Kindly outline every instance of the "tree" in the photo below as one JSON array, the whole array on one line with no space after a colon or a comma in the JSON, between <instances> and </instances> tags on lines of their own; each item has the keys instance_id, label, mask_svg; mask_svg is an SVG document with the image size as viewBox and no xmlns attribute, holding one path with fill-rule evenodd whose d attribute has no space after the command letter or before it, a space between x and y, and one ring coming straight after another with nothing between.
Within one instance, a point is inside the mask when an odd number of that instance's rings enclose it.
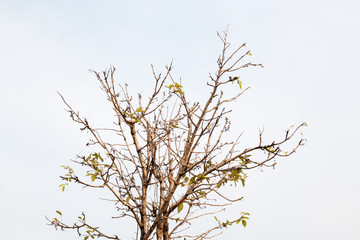
<instances>
[{"instance_id":1,"label":"tree","mask_svg":"<svg viewBox=\"0 0 360 240\"><path fill-rule=\"evenodd\" d=\"M222 35L218 34L222 43L222 51L217 61L217 71L209 76L207 84L210 93L204 103L189 101L185 91L180 83L175 80L172 75L173 64L167 65L165 75L157 74L152 66L152 71L155 82L153 91L147 99L140 94L135 98L130 96L127 85L116 85L114 78L115 67L101 73L93 71L114 111L116 117L112 128L96 128L69 105L61 94L61 96L73 121L81 125L81 129L91 134L91 140L86 144L91 147L100 147L101 151L92 153L88 156L79 156L74 162L87 170L86 176L80 176L69 166L61 166L68 172L60 178L65 182L59 186L63 191L70 182L75 183L87 188L99 188L112 193L119 217L133 218L137 226L135 238L143 240L152 239L162 240L175 239L206 239L219 235L222 228L239 223L246 226L249 213L243 212L235 219L221 221L215 215L229 205L239 202L243 197L224 192L228 185L244 186L248 171L260 167L273 167L277 158L291 156L305 141L300 135L296 141L291 141L307 123L286 130L283 138L266 143L263 140L263 131L260 131L258 144L252 147L241 148L239 142L240 136L231 141L224 140L230 128L229 110L224 107L239 98L248 88L242 90L242 83L236 73L243 68L263 65L249 62L242 64L242 60L251 55L250 51L243 51L245 43L231 52L226 30ZM63 230L73 229L84 239L92 238L123 239L119 236L105 234L100 227L91 225L83 212L74 224L66 224L60 217L49 219L49 224ZM200 217L215 216L214 225L203 231L192 235L187 232L188 226ZM108 142L103 138L104 130L120 137L120 142ZM226 96L225 89L235 83L239 91L235 96ZM293 145L288 150L284 150L284 145ZM58 210L56 214L63 215Z\"/></svg>"}]
</instances>

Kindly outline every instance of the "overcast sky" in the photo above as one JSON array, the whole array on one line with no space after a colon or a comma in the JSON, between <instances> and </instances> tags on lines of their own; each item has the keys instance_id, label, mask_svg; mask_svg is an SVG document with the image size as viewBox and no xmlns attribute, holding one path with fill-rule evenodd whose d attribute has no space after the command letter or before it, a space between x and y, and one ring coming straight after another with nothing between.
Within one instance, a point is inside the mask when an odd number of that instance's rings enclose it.
<instances>
[{"instance_id":1,"label":"overcast sky","mask_svg":"<svg viewBox=\"0 0 360 240\"><path fill-rule=\"evenodd\" d=\"M244 193L244 200L235 210L251 212L251 218L246 228L238 226L227 229L221 239L274 240L360 239L360 159L359 155L360 91L359 57L360 53L360 0L301 0L246 1L238 0L219 1L209 0L184 1L62 0L0 0L0 137L0 225L1 239L53 240L78 239L75 233L57 231L46 225L45 215L53 217L55 210L61 210L68 221L83 211L89 211L89 219L104 219L103 223L125 239L130 239L134 230L127 228L125 224L107 223L112 209L111 204L98 200L100 193L73 186L63 193L57 188L61 182L58 176L63 173L60 167L78 154L87 151L85 144L88 137L70 120L56 91L61 92L72 105L95 123L100 124L107 120L108 106L90 69L101 71L112 65L118 68L117 79L121 82L127 82L134 93L147 89L152 83L150 63L159 71L172 61L175 65L174 76L180 78L188 95L201 100L209 92L205 85L209 72L214 72L221 45L216 33L229 27L229 38L234 47L245 42L253 54L251 61L262 63L265 68L247 69L239 74L245 86L251 86L250 90L236 102L232 116L232 132L235 136L244 131L245 139L251 140L264 127L268 139L278 138L291 125L305 121L310 126L303 131L308 143L291 158L280 160L275 169L253 170L245 188L235 189Z\"/></svg>"}]
</instances>

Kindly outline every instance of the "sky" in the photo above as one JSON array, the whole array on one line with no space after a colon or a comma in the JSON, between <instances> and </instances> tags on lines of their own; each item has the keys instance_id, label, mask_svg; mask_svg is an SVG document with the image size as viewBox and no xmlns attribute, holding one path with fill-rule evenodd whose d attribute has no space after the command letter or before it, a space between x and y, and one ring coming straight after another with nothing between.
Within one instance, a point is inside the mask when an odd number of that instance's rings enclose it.
<instances>
[{"instance_id":1,"label":"sky","mask_svg":"<svg viewBox=\"0 0 360 240\"><path fill-rule=\"evenodd\" d=\"M244 85L252 87L232 107L232 134L244 132L245 144L254 140L262 127L268 139L278 138L291 125L307 122L308 126L303 132L308 143L290 158L279 160L275 169L258 169L251 172L245 188L235 189L245 196L240 205L225 214L244 211L252 213L247 228L236 226L225 230L220 239L273 240L360 239L360 159L358 152L360 129L360 76L358 62L360 51L360 2L355 0L305 0L301 1L229 0L165 1L79 0L75 1L33 0L0 0L0 111L1 115L0 162L0 229L2 240L79 239L75 233L57 231L46 225L45 216L54 216L55 210L61 210L65 218L70 220L84 211L90 211L89 218L100 219L109 229L129 240L133 236L127 225L108 221L113 209L110 203L99 200L101 193L73 186L63 193L59 189L61 170L60 165L69 164L69 160L86 151L85 144L88 138L70 119L57 92L61 93L74 107L97 124L106 123L111 112L90 69L102 71L111 65L117 67L117 81L127 83L134 94L152 87L151 63L159 73L173 60L175 66L174 77L181 78L186 94L196 99L205 98L208 92L205 86L209 72L216 71L216 61L222 47L216 33L229 28L229 39L234 47L246 42L253 55L251 61L264 64L264 68L247 69L239 74Z\"/></svg>"}]
</instances>

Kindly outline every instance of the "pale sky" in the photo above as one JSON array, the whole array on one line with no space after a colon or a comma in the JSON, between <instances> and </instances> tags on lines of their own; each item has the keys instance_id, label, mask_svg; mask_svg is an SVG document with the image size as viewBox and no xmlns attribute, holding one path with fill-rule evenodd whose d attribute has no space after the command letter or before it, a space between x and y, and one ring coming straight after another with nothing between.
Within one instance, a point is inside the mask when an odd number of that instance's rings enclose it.
<instances>
[{"instance_id":1,"label":"pale sky","mask_svg":"<svg viewBox=\"0 0 360 240\"><path fill-rule=\"evenodd\" d=\"M252 61L262 63L265 68L249 69L239 73L243 83L252 88L235 103L232 118L234 136L244 131L245 139L253 139L264 126L268 139L277 138L291 125L305 121L310 126L303 131L308 143L290 158L280 160L276 168L250 171L247 187L235 189L243 193L244 201L226 214L244 211L252 213L247 227L237 226L224 230L224 234L218 239L275 240L360 239L360 159L359 155L360 115L360 75L359 71L360 39L360 2L355 0L251 1L218 1L210 0L182 1L158 0L152 1L92 0L61 1L47 0L0 0L0 110L1 114L0 163L0 225L1 239L53 240L78 239L76 233L57 231L46 225L45 215L53 217L55 210L61 210L69 222L83 211L89 212L89 219L100 219L104 225L124 239L130 239L134 231L125 224L108 223L113 209L111 204L99 200L101 193L73 186L63 193L57 188L61 182L58 176L63 173L60 165L69 164L69 159L87 150L85 144L88 138L69 118L56 91L61 92L72 105L95 123L106 122L109 107L100 91L96 80L88 69L100 71L112 65L118 68L117 76L118 82L127 82L134 93L147 89L152 83L150 64L160 71L173 60L175 65L174 76L181 78L188 95L199 99L209 93L205 86L209 72L214 72L221 44L215 33L229 27L229 38L234 47L245 42L253 54Z\"/></svg>"}]
</instances>

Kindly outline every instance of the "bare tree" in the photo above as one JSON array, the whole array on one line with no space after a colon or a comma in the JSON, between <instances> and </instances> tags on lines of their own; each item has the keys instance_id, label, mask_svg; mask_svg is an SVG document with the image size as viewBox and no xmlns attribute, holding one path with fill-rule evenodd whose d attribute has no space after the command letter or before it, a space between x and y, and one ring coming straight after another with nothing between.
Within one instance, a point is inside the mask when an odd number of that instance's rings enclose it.
<instances>
[{"instance_id":1,"label":"bare tree","mask_svg":"<svg viewBox=\"0 0 360 240\"><path fill-rule=\"evenodd\" d=\"M236 223L246 226L249 213L243 212L235 219L220 221L215 214L223 210L226 206L240 201L242 197L223 191L228 184L244 185L249 170L261 167L274 167L276 158L291 156L305 141L300 135L296 141L290 141L306 123L286 130L282 139L269 142L263 142L263 131L260 131L258 144L252 147L241 148L239 142L240 136L231 141L225 141L224 137L230 128L229 111L224 106L238 99L247 89L242 89L242 84L236 73L243 68L261 66L250 62L242 63L251 53L244 50L245 43L231 52L226 30L222 35L218 34L222 43L222 51L217 61L217 69L215 74L210 74L207 84L210 93L203 103L189 101L182 85L173 78L172 73L173 65L167 66L165 74L157 74L152 66L152 71L155 82L152 94L146 99L140 94L135 98L129 95L127 85L117 85L114 80L115 67L101 73L94 72L117 118L113 123L113 128L95 128L62 98L73 121L81 125L81 129L89 132L93 138L86 145L101 147L101 152L79 157L74 162L88 170L85 177L78 176L70 166L63 166L67 172L62 178L65 182L60 186L63 191L70 181L87 188L100 188L111 193L117 209L116 216L132 218L138 227L134 231L134 238L143 240L152 239L162 240L175 239L209 239L221 233L221 229ZM83 212L76 223L68 225L59 217L49 219L49 224L61 229L74 229L84 239L92 238L123 239L119 236L106 234L99 227L89 224ZM198 233L189 233L189 225L200 218L215 215L214 225ZM103 135L104 130L121 137L118 143L104 141ZM234 97L224 93L224 87L235 83L239 91ZM284 149L284 144L292 146L289 150Z\"/></svg>"}]
</instances>

